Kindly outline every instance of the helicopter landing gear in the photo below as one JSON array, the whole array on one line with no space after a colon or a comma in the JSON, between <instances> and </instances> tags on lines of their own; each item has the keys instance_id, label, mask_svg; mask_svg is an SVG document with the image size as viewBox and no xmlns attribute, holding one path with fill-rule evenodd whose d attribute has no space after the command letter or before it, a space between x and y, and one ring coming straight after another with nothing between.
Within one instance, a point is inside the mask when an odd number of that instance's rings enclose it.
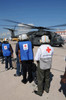
<instances>
[{"instance_id":1,"label":"helicopter landing gear","mask_svg":"<svg viewBox=\"0 0 66 100\"><path fill-rule=\"evenodd\" d=\"M59 44L59 47L62 47L62 44Z\"/></svg>"}]
</instances>

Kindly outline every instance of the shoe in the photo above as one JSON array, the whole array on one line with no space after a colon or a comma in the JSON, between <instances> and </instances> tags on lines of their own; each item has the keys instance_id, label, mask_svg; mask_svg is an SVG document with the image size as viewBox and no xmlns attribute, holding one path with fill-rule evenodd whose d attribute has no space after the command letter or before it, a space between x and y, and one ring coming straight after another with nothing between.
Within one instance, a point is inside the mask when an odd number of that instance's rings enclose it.
<instances>
[{"instance_id":1,"label":"shoe","mask_svg":"<svg viewBox=\"0 0 66 100\"><path fill-rule=\"evenodd\" d=\"M41 96L42 96L42 93L37 92L39 91L34 91L35 94Z\"/></svg>"},{"instance_id":2,"label":"shoe","mask_svg":"<svg viewBox=\"0 0 66 100\"><path fill-rule=\"evenodd\" d=\"M47 93L49 93L49 90L43 90Z\"/></svg>"},{"instance_id":3,"label":"shoe","mask_svg":"<svg viewBox=\"0 0 66 100\"><path fill-rule=\"evenodd\" d=\"M6 72L8 69L9 68L5 68Z\"/></svg>"},{"instance_id":4,"label":"shoe","mask_svg":"<svg viewBox=\"0 0 66 100\"><path fill-rule=\"evenodd\" d=\"M61 92L61 88L57 91Z\"/></svg>"},{"instance_id":5,"label":"shoe","mask_svg":"<svg viewBox=\"0 0 66 100\"><path fill-rule=\"evenodd\" d=\"M14 74L15 78L16 77L21 75Z\"/></svg>"},{"instance_id":6,"label":"shoe","mask_svg":"<svg viewBox=\"0 0 66 100\"><path fill-rule=\"evenodd\" d=\"M20 81L25 84L27 83L27 80L22 79L24 80Z\"/></svg>"},{"instance_id":7,"label":"shoe","mask_svg":"<svg viewBox=\"0 0 66 100\"><path fill-rule=\"evenodd\" d=\"M30 83L34 80L32 78L30 81L29 79L29 83Z\"/></svg>"},{"instance_id":8,"label":"shoe","mask_svg":"<svg viewBox=\"0 0 66 100\"><path fill-rule=\"evenodd\" d=\"M37 79L34 79L34 82L37 86L38 84L38 83Z\"/></svg>"},{"instance_id":9,"label":"shoe","mask_svg":"<svg viewBox=\"0 0 66 100\"><path fill-rule=\"evenodd\" d=\"M14 68L11 67L10 69L12 70Z\"/></svg>"}]
</instances>

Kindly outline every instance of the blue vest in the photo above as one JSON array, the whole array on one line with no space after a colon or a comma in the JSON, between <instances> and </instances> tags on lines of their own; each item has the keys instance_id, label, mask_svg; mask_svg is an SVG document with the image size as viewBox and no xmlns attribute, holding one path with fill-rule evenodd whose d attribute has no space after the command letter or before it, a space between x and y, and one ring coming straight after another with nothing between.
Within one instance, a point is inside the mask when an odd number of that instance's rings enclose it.
<instances>
[{"instance_id":1,"label":"blue vest","mask_svg":"<svg viewBox=\"0 0 66 100\"><path fill-rule=\"evenodd\" d=\"M33 54L32 47L32 43L29 41L20 41L19 44L20 51L21 61L29 60L33 60Z\"/></svg>"},{"instance_id":2,"label":"blue vest","mask_svg":"<svg viewBox=\"0 0 66 100\"><path fill-rule=\"evenodd\" d=\"M10 56L11 54L10 48L10 44L8 42L7 44L3 43L2 46L3 56Z\"/></svg>"},{"instance_id":3,"label":"blue vest","mask_svg":"<svg viewBox=\"0 0 66 100\"><path fill-rule=\"evenodd\" d=\"M1 52L1 47L2 43L0 41L0 50Z\"/></svg>"}]
</instances>

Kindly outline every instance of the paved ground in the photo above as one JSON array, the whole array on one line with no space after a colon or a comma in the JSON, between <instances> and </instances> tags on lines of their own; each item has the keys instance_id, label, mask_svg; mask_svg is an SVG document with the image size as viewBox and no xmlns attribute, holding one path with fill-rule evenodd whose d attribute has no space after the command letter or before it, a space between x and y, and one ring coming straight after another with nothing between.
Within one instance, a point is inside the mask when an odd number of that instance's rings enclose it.
<instances>
[{"instance_id":1,"label":"paved ground","mask_svg":"<svg viewBox=\"0 0 66 100\"><path fill-rule=\"evenodd\" d=\"M35 82L29 83L28 81L28 83L24 85L22 82L21 84L22 76L18 77L15 77L13 76L16 71L15 69L6 71L5 70L4 64L1 64L0 62L0 100L41 100L39 99L44 100L66 100L66 98L63 92L64 92L65 89L60 92L58 91L61 86L60 82L61 78L60 76L64 74L65 67L65 63L64 58L66 55L66 45L62 46L64 47L54 47L54 53L51 72L50 78L51 76L50 91L48 94L44 92L42 97L40 97L34 94L33 91L38 88L37 87L34 83ZM13 47L14 50L15 48L15 43L11 42L11 43ZM35 55L37 48L36 46L34 49L34 55ZM14 56L15 58L15 53ZM65 92L66 94L66 91Z\"/></svg>"}]
</instances>

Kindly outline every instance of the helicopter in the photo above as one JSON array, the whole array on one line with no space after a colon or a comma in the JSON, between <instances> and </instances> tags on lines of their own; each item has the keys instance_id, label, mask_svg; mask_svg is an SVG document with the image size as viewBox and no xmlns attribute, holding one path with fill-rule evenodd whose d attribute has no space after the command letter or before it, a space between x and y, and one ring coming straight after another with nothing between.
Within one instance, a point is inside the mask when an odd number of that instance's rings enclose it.
<instances>
[{"instance_id":1,"label":"helicopter","mask_svg":"<svg viewBox=\"0 0 66 100\"><path fill-rule=\"evenodd\" d=\"M27 28L34 29L35 31L30 31L30 32L27 32L27 35L28 35L29 39L31 41L34 46L40 46L42 44L40 43L41 36L46 35L49 37L50 40L50 43L52 46L57 46L58 45L58 46L61 46L64 45L64 39L58 34L56 32L53 32L49 30L53 30L51 27L61 27L61 26L66 26L66 24L62 24L62 25L55 25L55 26L50 26L50 27L38 27L33 25L25 24L20 22L14 21L13 20L4 20L9 22L16 23L16 24L21 24L19 27L27 27ZM13 31L9 29L7 29L11 31L11 36L13 38L16 36L14 35L14 30ZM17 36L18 37L19 35ZM21 25L23 25L21 26ZM38 29L36 30L36 29ZM17 27L18 27L18 26Z\"/></svg>"},{"instance_id":2,"label":"helicopter","mask_svg":"<svg viewBox=\"0 0 66 100\"><path fill-rule=\"evenodd\" d=\"M38 32L35 31L27 33L31 42L34 44L32 45L38 46L42 44L40 42L41 36L46 35L48 36L50 40L50 44L53 46L57 46L55 45L62 46L64 43L64 41L61 36L54 32L47 31L41 30L36 31ZM32 35L29 34L33 33L32 34Z\"/></svg>"}]
</instances>

